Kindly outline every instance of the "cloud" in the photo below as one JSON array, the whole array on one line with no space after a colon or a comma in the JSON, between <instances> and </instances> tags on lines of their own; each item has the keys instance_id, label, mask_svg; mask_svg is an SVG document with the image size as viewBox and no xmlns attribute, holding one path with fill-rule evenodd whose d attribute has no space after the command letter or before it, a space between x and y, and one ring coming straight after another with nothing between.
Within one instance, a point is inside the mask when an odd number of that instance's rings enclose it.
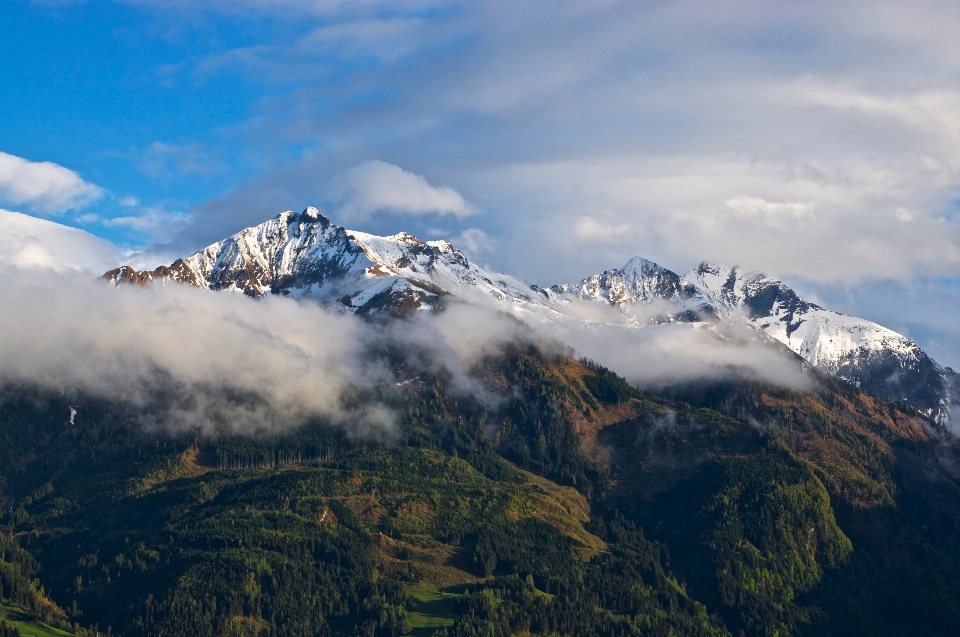
<instances>
[{"instance_id":1,"label":"cloud","mask_svg":"<svg viewBox=\"0 0 960 637\"><path fill-rule=\"evenodd\" d=\"M52 162L34 162L0 151L0 200L13 205L25 205L39 212L49 214L61 214L69 210L85 207L103 196L103 189L85 181L75 172Z\"/></svg>"},{"instance_id":2,"label":"cloud","mask_svg":"<svg viewBox=\"0 0 960 637\"><path fill-rule=\"evenodd\" d=\"M179 431L195 427L243 432L296 426L310 418L326 416L360 433L391 426L382 409L352 414L340 405L341 391L352 385L368 386L378 381L383 370L375 361L366 366L363 361L364 334L362 322L279 297L256 303L241 295L201 293L191 288L175 286L155 291L131 287L114 288L89 277L50 276L20 277L5 289L5 301L0 308L0 382L34 383L69 394L83 393L134 409L144 426Z\"/></svg>"},{"instance_id":3,"label":"cloud","mask_svg":"<svg viewBox=\"0 0 960 637\"><path fill-rule=\"evenodd\" d=\"M482 230L477 228L467 228L451 240L454 246L463 251L470 257L475 259L483 255L488 254L494 250L496 245L495 240Z\"/></svg>"},{"instance_id":4,"label":"cloud","mask_svg":"<svg viewBox=\"0 0 960 637\"><path fill-rule=\"evenodd\" d=\"M777 276L801 276L810 281L833 284L885 279L909 280L917 276L953 276L960 272L960 223L932 201L938 192L944 197L953 173L945 166L922 158L868 159L840 164L797 161L766 162L724 156L680 159L619 156L601 160L513 166L497 171L504 192L540 192L554 200L547 218L527 218L528 232L519 232L519 238L542 232L555 252L574 252L582 240L610 243L615 249L602 270L640 254L682 272L703 259L763 270ZM605 212L602 220L578 213L599 199Z\"/></svg>"},{"instance_id":5,"label":"cloud","mask_svg":"<svg viewBox=\"0 0 960 637\"><path fill-rule=\"evenodd\" d=\"M300 18L305 17L319 17L330 18L368 12L372 9L378 9L382 11L412 11L437 9L458 4L452 0L407 0L380 2L365 0L358 1L338 0L209 0L200 4L187 0L127 0L128 4L154 7L179 13L199 13L216 12L228 15L255 16L259 18L263 16L277 15Z\"/></svg>"},{"instance_id":6,"label":"cloud","mask_svg":"<svg viewBox=\"0 0 960 637\"><path fill-rule=\"evenodd\" d=\"M168 241L185 226L189 224L190 216L185 213L170 211L157 206L153 207L138 207L135 214L101 220L103 226L126 228L139 235L148 237L155 242L162 243ZM126 207L137 207L138 202Z\"/></svg>"},{"instance_id":7,"label":"cloud","mask_svg":"<svg viewBox=\"0 0 960 637\"><path fill-rule=\"evenodd\" d=\"M661 387L675 382L745 376L803 388L807 384L797 362L762 344L754 336L681 326L645 329L590 325L561 317L511 316L487 295L454 299L443 313L421 313L410 320L372 323L350 314L329 312L318 304L274 296L254 301L240 294L202 292L187 286L167 286L155 290L129 286L113 287L90 276L20 269L14 275L0 267L5 280L4 303L0 305L0 385L32 384L70 396L93 396L130 410L145 428L177 432L194 429L248 433L285 430L320 417L359 436L392 437L395 417L378 401L397 392L395 365L399 356L405 374L445 373L454 391L496 409L503 398L476 376L477 364L513 343L534 343L549 354L566 354L566 344L646 387ZM358 390L372 396L372 402L361 410L344 406L344 392Z\"/></svg>"},{"instance_id":8,"label":"cloud","mask_svg":"<svg viewBox=\"0 0 960 637\"><path fill-rule=\"evenodd\" d=\"M795 355L748 327L678 324L635 326L618 309L584 303L579 305L567 316L498 303L485 294L467 295L454 299L442 313L417 316L412 322L394 323L385 329L393 343L405 344L420 353L416 363L422 368L445 369L452 373L455 387L460 392L472 395L489 404L496 404L498 399L481 386L470 373L484 357L497 354L510 344L534 343L547 355L566 356L571 354L596 361L623 376L633 385L652 390L693 382L734 380L746 378L803 391L810 390L814 384Z\"/></svg>"},{"instance_id":9,"label":"cloud","mask_svg":"<svg viewBox=\"0 0 960 637\"><path fill-rule=\"evenodd\" d=\"M377 160L370 160L347 171L330 184L335 198L341 201L339 215L344 219L355 221L365 220L375 213L383 213L418 216L423 215L451 215L462 217L476 214L475 209L467 203L461 195L451 188L444 186L437 187L430 185L424 177L404 170L398 166Z\"/></svg>"},{"instance_id":10,"label":"cloud","mask_svg":"<svg viewBox=\"0 0 960 637\"><path fill-rule=\"evenodd\" d=\"M725 205L743 217L767 227L782 227L787 226L792 222L808 216L810 205L803 202L776 202L768 201L761 197L739 196L724 201ZM902 218L898 209L898 218Z\"/></svg>"},{"instance_id":11,"label":"cloud","mask_svg":"<svg viewBox=\"0 0 960 637\"><path fill-rule=\"evenodd\" d=\"M626 233L630 228L630 224L623 224L615 226L609 223L590 216L582 216L575 221L574 234L579 238L591 241L608 241L615 240Z\"/></svg>"},{"instance_id":12,"label":"cloud","mask_svg":"<svg viewBox=\"0 0 960 637\"><path fill-rule=\"evenodd\" d=\"M155 141L139 154L138 165L139 169L153 178L190 175L207 176L225 169L223 162L213 153L198 143L180 144L172 144Z\"/></svg>"},{"instance_id":13,"label":"cloud","mask_svg":"<svg viewBox=\"0 0 960 637\"><path fill-rule=\"evenodd\" d=\"M570 321L560 324L552 336L577 349L578 354L596 361L624 376L630 383L646 389L657 390L684 383L745 378L801 390L808 390L814 385L794 357L762 340L749 330L718 330L714 328L684 324L651 325L640 328L620 325L596 324L588 325Z\"/></svg>"},{"instance_id":14,"label":"cloud","mask_svg":"<svg viewBox=\"0 0 960 637\"><path fill-rule=\"evenodd\" d=\"M71 396L85 396L110 401L119 409L129 409L144 427L176 433L195 428L243 433L291 429L318 417L343 427L356 436L388 438L393 434L394 416L376 401L360 409L344 407L344 391L365 391L379 397L397 391L386 352L404 357L404 369L416 375L444 372L452 381L454 390L492 405L499 401L470 373L483 356L495 353L506 343L536 338L528 328L487 305L476 307L455 304L447 313L419 315L411 320L374 324L350 314L330 312L318 304L274 296L254 301L241 294L201 292L187 286L168 286L153 291L133 286L114 287L85 276L26 270L9 277L0 309L0 386L26 383Z\"/></svg>"},{"instance_id":15,"label":"cloud","mask_svg":"<svg viewBox=\"0 0 960 637\"><path fill-rule=\"evenodd\" d=\"M746 378L805 391L814 386L797 357L781 345L745 326L689 324L646 325L639 327L631 319L643 320L643 315L628 316L616 308L587 302L571 304L566 314L520 305L501 304L488 295L468 293L452 300L447 309L439 314L418 317L413 330L406 324L395 325L402 333L401 339L419 339L421 348L434 351L447 368L464 376L476 362L512 343L536 343L544 353L565 356L571 353L598 362L626 378L631 384L654 390L691 382ZM471 379L460 380L460 387L477 391ZM657 311L655 307L633 309L640 313Z\"/></svg>"},{"instance_id":16,"label":"cloud","mask_svg":"<svg viewBox=\"0 0 960 637\"><path fill-rule=\"evenodd\" d=\"M379 59L386 62L395 62L401 57L415 52L419 48L421 35L430 28L427 20L417 17L393 17L386 19L364 19L328 25L313 30L298 42L297 46L305 51L328 52L342 57Z\"/></svg>"},{"instance_id":17,"label":"cloud","mask_svg":"<svg viewBox=\"0 0 960 637\"><path fill-rule=\"evenodd\" d=\"M41 269L59 272L80 271L95 275L116 266L121 253L116 246L85 231L15 212L0 209L0 270L5 266L13 266L20 270Z\"/></svg>"}]
</instances>

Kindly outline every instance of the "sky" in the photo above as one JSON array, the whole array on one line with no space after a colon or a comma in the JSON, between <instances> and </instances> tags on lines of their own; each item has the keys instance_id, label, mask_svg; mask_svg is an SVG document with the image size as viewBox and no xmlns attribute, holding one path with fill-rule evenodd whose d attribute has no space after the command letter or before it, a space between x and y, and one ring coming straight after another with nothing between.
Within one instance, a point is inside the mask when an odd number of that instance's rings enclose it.
<instances>
[{"instance_id":1,"label":"sky","mask_svg":"<svg viewBox=\"0 0 960 637\"><path fill-rule=\"evenodd\" d=\"M450 239L479 264L543 285L580 279L641 255L682 273L704 259L764 271L787 282L811 301L873 320L912 337L937 360L960 369L960 87L960 4L931 2L542 2L219 0L36 1L6 0L0 4L0 208L84 230L103 261L160 265L285 210L317 205L336 223L375 234L409 231L424 239Z\"/></svg>"}]
</instances>

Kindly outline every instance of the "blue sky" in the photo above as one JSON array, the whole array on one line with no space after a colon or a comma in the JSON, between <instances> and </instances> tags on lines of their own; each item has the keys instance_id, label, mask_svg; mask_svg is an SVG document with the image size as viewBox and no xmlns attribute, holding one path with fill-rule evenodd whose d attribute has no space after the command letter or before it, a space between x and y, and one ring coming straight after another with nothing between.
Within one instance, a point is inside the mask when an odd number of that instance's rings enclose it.
<instances>
[{"instance_id":1,"label":"blue sky","mask_svg":"<svg viewBox=\"0 0 960 637\"><path fill-rule=\"evenodd\" d=\"M120 200L131 197L173 213L181 212L256 173L256 168L238 156L240 144L225 131L249 119L254 103L263 96L262 88L235 76L193 77L184 61L241 43L243 34L202 24L168 28L161 19L140 9L111 3L96 3L46 8L11 1L2 8L4 22L11 26L1 44L4 63L0 69L4 97L0 104L0 146L6 152L36 161L51 161L79 172L85 179L109 190L111 195L62 220L70 224L79 215L94 213L106 218L126 215ZM125 232L122 227L91 226L91 231L117 241L138 244L152 240L149 234Z\"/></svg>"},{"instance_id":2,"label":"blue sky","mask_svg":"<svg viewBox=\"0 0 960 637\"><path fill-rule=\"evenodd\" d=\"M0 206L80 228L140 253L141 261L167 261L283 210L317 204L337 222L376 234L403 230L464 245L475 260L543 285L570 280L622 264L637 253L682 272L704 259L736 264L780 276L814 299L908 333L948 365L960 366L960 290L960 40L960 11L953 3L817 2L511 2L282 0L74 2L6 0L0 8L5 35L0 44Z\"/></svg>"}]
</instances>

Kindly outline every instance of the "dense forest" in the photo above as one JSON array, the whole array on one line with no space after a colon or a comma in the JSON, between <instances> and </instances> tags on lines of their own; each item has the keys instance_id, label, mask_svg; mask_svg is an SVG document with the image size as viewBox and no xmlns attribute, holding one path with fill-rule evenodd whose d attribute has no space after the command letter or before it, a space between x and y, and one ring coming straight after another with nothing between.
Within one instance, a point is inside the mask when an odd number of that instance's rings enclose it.
<instances>
[{"instance_id":1,"label":"dense forest","mask_svg":"<svg viewBox=\"0 0 960 637\"><path fill-rule=\"evenodd\" d=\"M211 430L172 435L144 429L129 408L81 396L64 397L31 387L7 386L0 393L0 633L160 636L440 635L447 637L527 635L881 635L960 634L960 445L950 433L905 404L885 402L811 370L816 389L801 393L746 380L681 386L656 394L640 391L598 364L515 346L484 360L473 373L488 390L483 397L462 393L442 372L414 374L414 382L386 384L377 395L352 398L386 403L398 415L394 434L373 441L318 419L284 432L242 436Z\"/></svg>"}]
</instances>

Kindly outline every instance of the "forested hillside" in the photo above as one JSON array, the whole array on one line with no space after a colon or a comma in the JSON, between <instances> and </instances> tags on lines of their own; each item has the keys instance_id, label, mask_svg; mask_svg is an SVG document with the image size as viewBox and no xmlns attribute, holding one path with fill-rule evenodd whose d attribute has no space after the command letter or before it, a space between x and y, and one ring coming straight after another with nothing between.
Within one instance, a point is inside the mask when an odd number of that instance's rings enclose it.
<instances>
[{"instance_id":1,"label":"forested hillside","mask_svg":"<svg viewBox=\"0 0 960 637\"><path fill-rule=\"evenodd\" d=\"M601 366L544 353L532 347L515 347L485 360L474 372L483 392L466 393L444 373L416 373L351 400L384 402L397 413L397 427L376 441L319 420L282 433L241 436L201 431L176 435L144 430L128 407L81 397L66 398L27 387L5 387L0 398L0 601L27 619L79 635L111 633L124 636L317 635L881 635L960 634L960 448L952 435L904 404L886 403L814 371L816 389L805 394L746 381L678 387L658 395L638 391Z\"/></svg>"}]
</instances>

